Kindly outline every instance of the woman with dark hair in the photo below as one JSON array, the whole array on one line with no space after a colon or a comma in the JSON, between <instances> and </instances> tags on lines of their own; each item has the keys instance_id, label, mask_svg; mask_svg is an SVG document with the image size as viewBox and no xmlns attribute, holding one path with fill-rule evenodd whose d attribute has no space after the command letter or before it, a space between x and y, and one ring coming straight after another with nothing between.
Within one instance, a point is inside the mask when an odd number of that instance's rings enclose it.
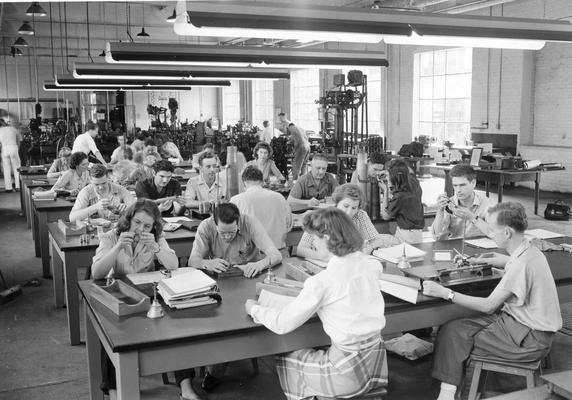
<instances>
[{"instance_id":1,"label":"woman with dark hair","mask_svg":"<svg viewBox=\"0 0 572 400\"><path fill-rule=\"evenodd\" d=\"M332 196L336 206L349 216L351 220L355 225L363 240L362 252L369 255L375 249L381 247L387 247L400 243L391 235L383 234L379 234L370 219L367 213L363 209L366 203L365 195L358 185L347 183L336 188ZM324 251L319 251L315 245L315 236L305 232L302 237L297 247L296 252L298 256L326 261L331 257L331 253Z\"/></svg>"},{"instance_id":2,"label":"woman with dark hair","mask_svg":"<svg viewBox=\"0 0 572 400\"><path fill-rule=\"evenodd\" d=\"M422 190L418 181L405 162L401 160L392 160L388 168L389 176L389 183L392 189L390 192L387 182L382 180L379 183L384 194L383 197L381 210L383 219L396 219L397 226L395 237L402 242L413 243L418 243L422 242L422 231L424 227L424 213L422 201Z\"/></svg>"},{"instance_id":3,"label":"woman with dark hair","mask_svg":"<svg viewBox=\"0 0 572 400\"><path fill-rule=\"evenodd\" d=\"M53 191L64 190L69 191L71 196L76 196L79 192L82 189L89 184L89 165L88 156L82 152L76 152L71 154L68 170L62 173L52 188Z\"/></svg>"},{"instance_id":4,"label":"woman with dark hair","mask_svg":"<svg viewBox=\"0 0 572 400\"><path fill-rule=\"evenodd\" d=\"M155 260L158 260L166 269L177 269L178 261L175 251L171 250L162 234L162 221L161 214L157 206L153 201L146 199L139 199L126 210L124 214L119 220L116 228L102 235L99 246L93 259L92 272L94 279L100 279L106 276L112 268L117 275L149 271L155 268Z\"/></svg>"},{"instance_id":5,"label":"woman with dark hair","mask_svg":"<svg viewBox=\"0 0 572 400\"><path fill-rule=\"evenodd\" d=\"M119 220L116 228L100 236L100 244L96 251L91 269L93 278L98 279L104 278L112 268L116 276L148 271L155 269L155 259L167 269L178 269L178 259L174 251L170 249L163 235L161 214L157 206L151 199L139 199L127 209L125 213ZM115 369L106 354L102 359L102 370L103 381L100 388L112 398L116 398L116 390ZM190 400L199 399L192 388L191 381L194 376L194 370L175 371L176 380L181 389L181 398Z\"/></svg>"},{"instance_id":6,"label":"woman with dark hair","mask_svg":"<svg viewBox=\"0 0 572 400\"><path fill-rule=\"evenodd\" d=\"M303 230L317 236L316 245L333 254L324 271L307 279L301 292L291 303L281 309L264 306L253 300L247 300L245 310L257 322L278 334L286 334L296 329L317 313L332 344L328 349L303 349L278 356L277 371L283 391L289 400L309 398L315 396L347 398L357 396L387 384L387 362L381 330L385 327L384 301L379 288L380 264L361 252L363 241L359 232L348 215L339 209L333 207L312 212L304 217Z\"/></svg>"},{"instance_id":7,"label":"woman with dark hair","mask_svg":"<svg viewBox=\"0 0 572 400\"><path fill-rule=\"evenodd\" d=\"M248 162L245 167L251 165L255 166L263 172L263 178L264 182L268 182L271 176L275 176L279 181L286 181L283 175L277 167L272 159L273 152L271 147L268 143L262 142L258 142L255 147L253 151L254 157L255 159Z\"/></svg>"}]
</instances>

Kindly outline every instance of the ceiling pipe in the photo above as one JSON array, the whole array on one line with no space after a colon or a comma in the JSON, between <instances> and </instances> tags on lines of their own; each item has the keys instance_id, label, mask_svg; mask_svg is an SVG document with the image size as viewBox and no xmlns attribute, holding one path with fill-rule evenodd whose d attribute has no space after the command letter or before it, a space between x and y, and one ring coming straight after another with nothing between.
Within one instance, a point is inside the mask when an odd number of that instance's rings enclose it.
<instances>
[{"instance_id":1,"label":"ceiling pipe","mask_svg":"<svg viewBox=\"0 0 572 400\"><path fill-rule=\"evenodd\" d=\"M516 1L514 0L478 0L468 4L453 6L436 11L440 13L457 14L470 12L486 8L504 4Z\"/></svg>"}]
</instances>

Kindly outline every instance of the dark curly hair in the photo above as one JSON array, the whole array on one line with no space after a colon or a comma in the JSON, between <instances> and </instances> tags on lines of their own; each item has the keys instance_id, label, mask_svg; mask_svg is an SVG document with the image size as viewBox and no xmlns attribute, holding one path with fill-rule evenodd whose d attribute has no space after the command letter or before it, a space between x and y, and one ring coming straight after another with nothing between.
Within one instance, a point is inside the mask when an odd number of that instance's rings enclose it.
<instances>
[{"instance_id":1,"label":"dark curly hair","mask_svg":"<svg viewBox=\"0 0 572 400\"><path fill-rule=\"evenodd\" d=\"M257 159L258 159L258 155L257 153L259 149L266 149L268 152L268 157L269 159L272 157L273 153L272 147L267 143L262 141L257 143L253 151L254 158Z\"/></svg>"},{"instance_id":2,"label":"dark curly hair","mask_svg":"<svg viewBox=\"0 0 572 400\"><path fill-rule=\"evenodd\" d=\"M162 234L163 230L162 217L157 205L152 200L146 199L139 199L134 203L128 207L124 214L122 215L117 224L116 230L118 237L121 233L130 231L132 219L136 213L143 211L153 218L154 222L151 231L157 241Z\"/></svg>"},{"instance_id":3,"label":"dark curly hair","mask_svg":"<svg viewBox=\"0 0 572 400\"><path fill-rule=\"evenodd\" d=\"M84 159L88 159L88 157L85 153L81 152L76 152L71 155L69 163L70 168L75 170L77 166L81 164Z\"/></svg>"},{"instance_id":4,"label":"dark curly hair","mask_svg":"<svg viewBox=\"0 0 572 400\"><path fill-rule=\"evenodd\" d=\"M306 232L313 234L321 238L328 234L327 249L336 256L342 257L362 249L364 239L359 231L348 215L338 208L330 207L311 212L305 215L303 222L303 227Z\"/></svg>"}]
</instances>

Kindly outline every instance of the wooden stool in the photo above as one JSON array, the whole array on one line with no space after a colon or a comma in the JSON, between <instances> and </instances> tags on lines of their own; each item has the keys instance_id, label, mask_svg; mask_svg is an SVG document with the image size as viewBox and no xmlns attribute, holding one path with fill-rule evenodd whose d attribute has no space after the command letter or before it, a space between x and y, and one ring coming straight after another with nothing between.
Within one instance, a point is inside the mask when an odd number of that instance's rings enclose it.
<instances>
[{"instance_id":1,"label":"wooden stool","mask_svg":"<svg viewBox=\"0 0 572 400\"><path fill-rule=\"evenodd\" d=\"M468 400L476 400L480 396L478 391L480 382L481 371L491 371L504 373L514 375L523 376L526 378L527 388L532 388L536 386L536 382L539 375L541 360L529 363L520 363L505 361L501 361L484 357L475 356L471 356L470 361L474 366L474 370L469 393Z\"/></svg>"},{"instance_id":2,"label":"wooden stool","mask_svg":"<svg viewBox=\"0 0 572 400\"><path fill-rule=\"evenodd\" d=\"M378 387L380 388L375 388L364 394L349 398L343 398L343 399L354 400L382 400L387 395L387 391L385 387ZM314 399L317 400L343 400L340 398L333 398L329 397L315 396Z\"/></svg>"}]
</instances>

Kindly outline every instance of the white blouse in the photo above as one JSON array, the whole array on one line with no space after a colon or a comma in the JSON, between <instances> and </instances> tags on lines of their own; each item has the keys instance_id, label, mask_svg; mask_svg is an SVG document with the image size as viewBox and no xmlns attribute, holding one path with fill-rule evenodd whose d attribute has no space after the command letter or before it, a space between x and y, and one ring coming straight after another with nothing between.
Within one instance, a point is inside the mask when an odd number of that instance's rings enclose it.
<instances>
[{"instance_id":1,"label":"white blouse","mask_svg":"<svg viewBox=\"0 0 572 400\"><path fill-rule=\"evenodd\" d=\"M284 334L292 331L308 320L313 314L317 313L323 325L325 331L337 346L350 351L359 350L354 346L358 342L379 333L385 327L384 302L379 285L380 263L359 252L356 252L343 257L334 256L328 263L326 270L306 280L303 289L293 302L282 309L271 308L258 305L252 307L251 314L255 322L263 324L269 329L278 334Z\"/></svg>"}]
</instances>

